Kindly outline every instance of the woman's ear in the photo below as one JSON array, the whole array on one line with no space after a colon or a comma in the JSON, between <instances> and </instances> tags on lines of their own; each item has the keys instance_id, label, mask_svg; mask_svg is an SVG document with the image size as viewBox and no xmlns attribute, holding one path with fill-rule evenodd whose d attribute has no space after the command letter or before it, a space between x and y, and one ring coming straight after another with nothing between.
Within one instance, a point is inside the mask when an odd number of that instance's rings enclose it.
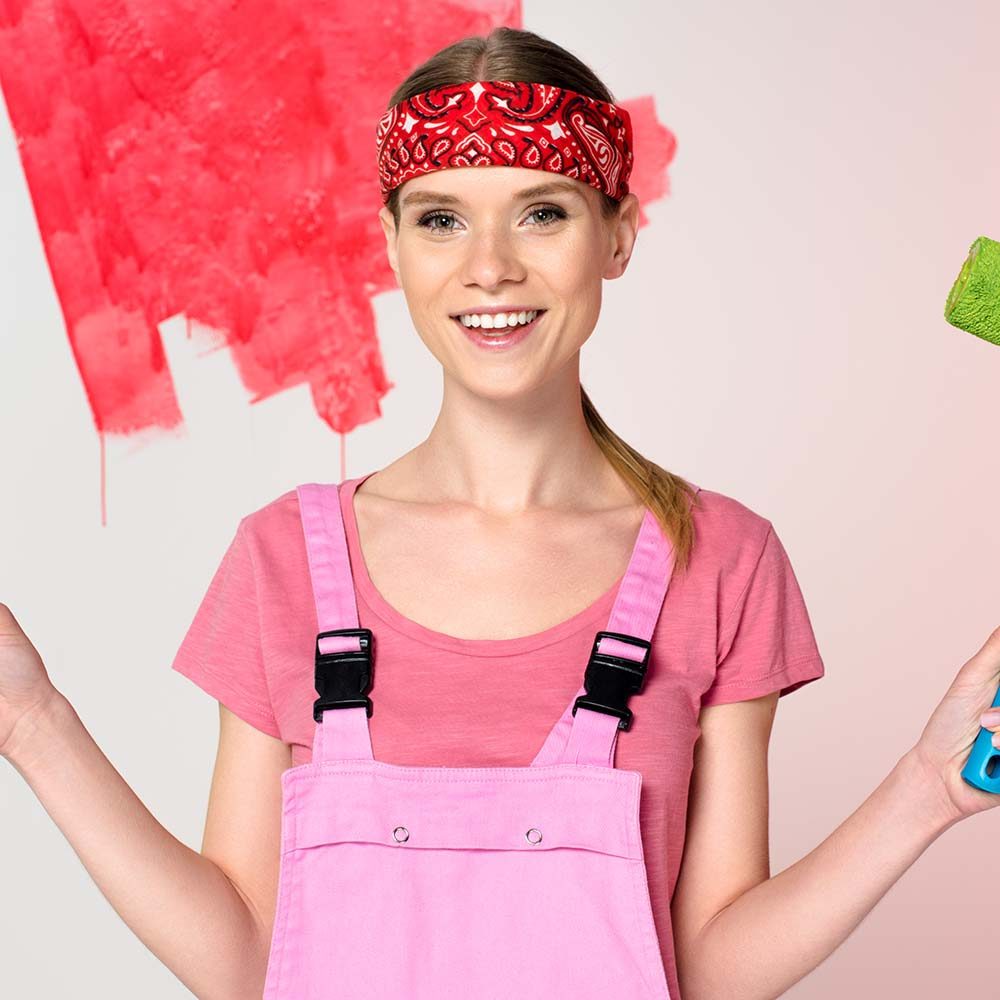
<instances>
[{"instance_id":1,"label":"woman's ear","mask_svg":"<svg viewBox=\"0 0 1000 1000\"><path fill-rule=\"evenodd\" d=\"M617 278L624 273L631 255L637 235L639 219L639 201L636 195L630 192L621 202L617 215L612 221L610 233L610 253L607 265L602 276L609 279Z\"/></svg>"},{"instance_id":2,"label":"woman's ear","mask_svg":"<svg viewBox=\"0 0 1000 1000\"><path fill-rule=\"evenodd\" d=\"M393 214L387 206L383 206L380 210L378 216L386 241L386 252L389 265L396 278L397 284L401 286L399 277L396 241L396 229Z\"/></svg>"}]
</instances>

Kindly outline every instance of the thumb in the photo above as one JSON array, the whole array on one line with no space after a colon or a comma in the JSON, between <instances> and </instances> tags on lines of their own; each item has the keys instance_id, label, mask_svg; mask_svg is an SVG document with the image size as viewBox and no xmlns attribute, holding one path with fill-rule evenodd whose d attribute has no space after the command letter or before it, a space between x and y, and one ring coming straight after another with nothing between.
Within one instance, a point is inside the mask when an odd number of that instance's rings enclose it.
<instances>
[{"instance_id":1,"label":"thumb","mask_svg":"<svg viewBox=\"0 0 1000 1000\"><path fill-rule=\"evenodd\" d=\"M955 679L955 686L981 691L984 686L992 683L994 687L1000 679L1000 627L996 627L990 634L980 649L963 665Z\"/></svg>"},{"instance_id":2,"label":"thumb","mask_svg":"<svg viewBox=\"0 0 1000 1000\"><path fill-rule=\"evenodd\" d=\"M27 637L10 608L0 601L0 644L10 645L22 641L27 641Z\"/></svg>"}]
</instances>

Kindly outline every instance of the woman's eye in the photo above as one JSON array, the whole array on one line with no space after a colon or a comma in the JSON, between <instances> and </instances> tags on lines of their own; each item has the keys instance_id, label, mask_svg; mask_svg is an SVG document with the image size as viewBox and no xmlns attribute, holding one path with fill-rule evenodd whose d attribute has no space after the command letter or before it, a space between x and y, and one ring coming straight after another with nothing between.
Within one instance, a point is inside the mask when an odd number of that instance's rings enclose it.
<instances>
[{"instance_id":1,"label":"woman's eye","mask_svg":"<svg viewBox=\"0 0 1000 1000\"><path fill-rule=\"evenodd\" d=\"M439 219L454 222L454 217L448 214L439 212L434 212L426 215L421 218L418 223L419 226L427 228L432 231L448 231L447 227L443 228L429 224L434 220Z\"/></svg>"},{"instance_id":2,"label":"woman's eye","mask_svg":"<svg viewBox=\"0 0 1000 1000\"><path fill-rule=\"evenodd\" d=\"M453 231L456 220L454 216L449 213L441 212L431 212L420 218L417 225L432 232L448 232ZM533 224L537 226L550 225L567 217L566 211L557 206L543 206L534 209L529 213L529 217L542 215L547 217ZM436 225L435 220L442 220L453 225Z\"/></svg>"},{"instance_id":3,"label":"woman's eye","mask_svg":"<svg viewBox=\"0 0 1000 1000\"><path fill-rule=\"evenodd\" d=\"M556 206L544 206L532 210L531 215L537 215L540 213L548 213L551 217L546 221L539 223L541 225L549 225L556 221L566 218L567 213L562 209Z\"/></svg>"}]
</instances>

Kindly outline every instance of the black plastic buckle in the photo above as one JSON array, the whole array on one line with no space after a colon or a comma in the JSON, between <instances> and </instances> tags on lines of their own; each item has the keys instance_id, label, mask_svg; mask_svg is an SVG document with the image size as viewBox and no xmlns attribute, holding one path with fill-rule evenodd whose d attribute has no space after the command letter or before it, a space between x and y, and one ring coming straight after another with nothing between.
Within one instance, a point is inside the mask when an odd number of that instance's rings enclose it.
<instances>
[{"instance_id":1,"label":"black plastic buckle","mask_svg":"<svg viewBox=\"0 0 1000 1000\"><path fill-rule=\"evenodd\" d=\"M315 722L321 722L323 711L330 708L365 707L367 716L372 716L372 703L367 694L372 685L372 631L366 628L344 628L317 633L315 664L315 687L320 697L314 701L313 712ZM358 636L361 649L355 651L349 650L327 653L320 652L319 639L331 636Z\"/></svg>"},{"instance_id":2,"label":"black plastic buckle","mask_svg":"<svg viewBox=\"0 0 1000 1000\"><path fill-rule=\"evenodd\" d=\"M597 631L585 673L584 684L587 695L578 697L574 703L572 713L575 717L577 708L583 707L619 718L618 730L629 730L633 714L627 707L628 698L633 694L641 692L645 681L651 642L637 637L609 631ZM639 647L644 650L643 659L635 660L599 652L598 647L601 639L607 637L616 639Z\"/></svg>"}]
</instances>

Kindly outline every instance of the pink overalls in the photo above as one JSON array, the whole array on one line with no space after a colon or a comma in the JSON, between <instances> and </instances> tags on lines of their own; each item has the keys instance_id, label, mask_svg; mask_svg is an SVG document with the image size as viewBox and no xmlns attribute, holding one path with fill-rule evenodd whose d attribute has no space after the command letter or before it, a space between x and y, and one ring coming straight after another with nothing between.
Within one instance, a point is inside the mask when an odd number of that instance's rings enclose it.
<instances>
[{"instance_id":1,"label":"pink overalls","mask_svg":"<svg viewBox=\"0 0 1000 1000\"><path fill-rule=\"evenodd\" d=\"M309 484L297 487L317 614L313 761L283 771L281 854L277 905L263 1000L608 1000L670 1000L654 924L639 827L640 772L614 768L617 733L630 727L629 695L641 692L648 665L650 641L673 571L674 550L648 508L605 631L597 632L582 684L528 767L418 767L394 765L374 759L368 724L375 648L372 633L359 624L337 484Z\"/></svg>"}]
</instances>

